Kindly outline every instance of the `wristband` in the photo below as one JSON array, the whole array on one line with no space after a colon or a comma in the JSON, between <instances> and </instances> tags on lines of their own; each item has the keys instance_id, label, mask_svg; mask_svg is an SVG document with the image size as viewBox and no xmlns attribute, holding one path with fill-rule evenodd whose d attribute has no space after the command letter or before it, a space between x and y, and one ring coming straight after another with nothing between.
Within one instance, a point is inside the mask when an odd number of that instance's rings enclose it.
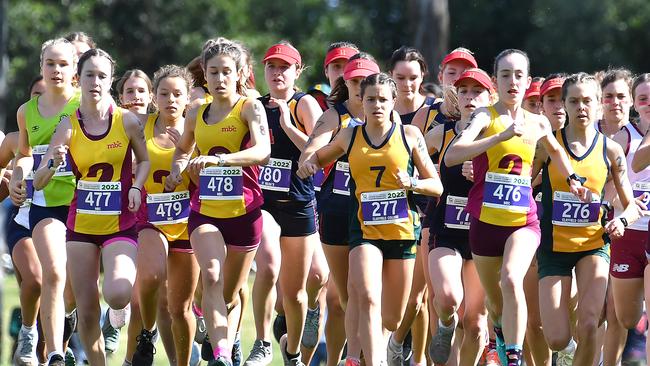
<instances>
[{"instance_id":1,"label":"wristband","mask_svg":"<svg viewBox=\"0 0 650 366\"><path fill-rule=\"evenodd\" d=\"M586 180L587 179L578 175L575 172L573 173L567 177L567 184L570 185L571 180L581 182L579 183L584 184Z\"/></svg>"},{"instance_id":2,"label":"wristband","mask_svg":"<svg viewBox=\"0 0 650 366\"><path fill-rule=\"evenodd\" d=\"M625 228L626 227L628 226L628 222L627 219L623 217L619 217L619 219Z\"/></svg>"},{"instance_id":3,"label":"wristband","mask_svg":"<svg viewBox=\"0 0 650 366\"><path fill-rule=\"evenodd\" d=\"M410 177L410 181L411 185L410 190L415 190L417 188L418 182L417 178L413 177Z\"/></svg>"},{"instance_id":4,"label":"wristband","mask_svg":"<svg viewBox=\"0 0 650 366\"><path fill-rule=\"evenodd\" d=\"M128 189L135 189L139 192L142 193L141 189L135 186L132 186Z\"/></svg>"}]
</instances>

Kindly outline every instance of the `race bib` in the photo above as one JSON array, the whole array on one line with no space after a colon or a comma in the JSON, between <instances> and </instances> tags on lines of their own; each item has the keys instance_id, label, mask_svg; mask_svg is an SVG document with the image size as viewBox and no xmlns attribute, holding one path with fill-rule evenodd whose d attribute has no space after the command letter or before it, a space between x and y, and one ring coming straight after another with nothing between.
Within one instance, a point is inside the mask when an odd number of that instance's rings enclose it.
<instances>
[{"instance_id":1,"label":"race bib","mask_svg":"<svg viewBox=\"0 0 650 366\"><path fill-rule=\"evenodd\" d=\"M650 182L635 182L633 185L633 194L634 198L636 198L642 195L644 195L643 199L642 200L645 205L646 205L650 204Z\"/></svg>"},{"instance_id":2,"label":"race bib","mask_svg":"<svg viewBox=\"0 0 650 366\"><path fill-rule=\"evenodd\" d=\"M407 195L405 190L400 189L396 190L373 192L367 192L361 193L360 197L363 221L363 225L381 225L408 221L408 208Z\"/></svg>"},{"instance_id":3,"label":"race bib","mask_svg":"<svg viewBox=\"0 0 650 366\"><path fill-rule=\"evenodd\" d=\"M219 167L213 166L201 169L199 180L199 199L204 200L238 200L243 199L243 176L241 167Z\"/></svg>"},{"instance_id":4,"label":"race bib","mask_svg":"<svg viewBox=\"0 0 650 366\"><path fill-rule=\"evenodd\" d=\"M598 224L601 204L600 197L594 194L590 203L583 202L573 194L568 192L555 191L553 195L553 201L552 224L562 226L581 227L590 226Z\"/></svg>"},{"instance_id":5,"label":"race bib","mask_svg":"<svg viewBox=\"0 0 650 366\"><path fill-rule=\"evenodd\" d=\"M81 213L99 215L117 215L121 214L121 182L92 182L80 180L77 183L77 213Z\"/></svg>"},{"instance_id":6,"label":"race bib","mask_svg":"<svg viewBox=\"0 0 650 366\"><path fill-rule=\"evenodd\" d=\"M449 228L469 230L470 224L470 215L465 209L468 199L467 197L463 197L448 195L446 199L445 217L444 222L445 226Z\"/></svg>"},{"instance_id":7,"label":"race bib","mask_svg":"<svg viewBox=\"0 0 650 366\"><path fill-rule=\"evenodd\" d=\"M349 184L350 179L349 162L340 162L339 160L336 164L334 175L333 192L337 194L348 196L350 195Z\"/></svg>"},{"instance_id":8,"label":"race bib","mask_svg":"<svg viewBox=\"0 0 650 366\"><path fill-rule=\"evenodd\" d=\"M48 149L49 145L37 145L32 148L32 153L34 161L34 170L38 169L44 156ZM57 169L54 176L69 176L73 175L73 174L69 160L69 153L67 153L63 162Z\"/></svg>"},{"instance_id":9,"label":"race bib","mask_svg":"<svg viewBox=\"0 0 650 366\"><path fill-rule=\"evenodd\" d=\"M530 207L531 185L531 178L507 174L503 174L491 172L486 172L483 202L483 206L506 210L516 212L528 212Z\"/></svg>"},{"instance_id":10,"label":"race bib","mask_svg":"<svg viewBox=\"0 0 650 366\"><path fill-rule=\"evenodd\" d=\"M148 215L148 219L151 224L158 225L164 225L187 222L190 210L190 194L188 190L179 192L152 194L148 194L146 199Z\"/></svg>"},{"instance_id":11,"label":"race bib","mask_svg":"<svg viewBox=\"0 0 650 366\"><path fill-rule=\"evenodd\" d=\"M314 190L318 192L319 191L321 190L321 187L325 179L325 174L323 169L320 169L314 174L313 179Z\"/></svg>"},{"instance_id":12,"label":"race bib","mask_svg":"<svg viewBox=\"0 0 650 366\"><path fill-rule=\"evenodd\" d=\"M278 159L271 158L268 164L264 166L260 166L260 172L258 181L262 189L285 192L290 192L291 174L292 160Z\"/></svg>"}]
</instances>

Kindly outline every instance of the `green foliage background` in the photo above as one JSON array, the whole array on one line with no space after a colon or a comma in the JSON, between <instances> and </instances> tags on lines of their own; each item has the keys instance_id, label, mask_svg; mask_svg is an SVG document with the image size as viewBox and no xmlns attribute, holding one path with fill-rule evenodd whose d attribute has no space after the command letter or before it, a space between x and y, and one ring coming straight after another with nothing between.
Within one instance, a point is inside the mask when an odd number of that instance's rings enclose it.
<instances>
[{"instance_id":1,"label":"green foliage background","mask_svg":"<svg viewBox=\"0 0 650 366\"><path fill-rule=\"evenodd\" d=\"M118 75L128 69L138 67L151 74L160 66L168 63L185 64L200 52L201 45L207 38L221 36L240 40L253 50L255 60L259 60L266 48L278 40L287 39L298 48L309 67L300 79L301 88L323 80L322 63L326 49L331 41L347 40L357 43L362 49L385 61L393 50L404 44L411 45L413 41L407 10L408 4L422 0L203 0L181 1L155 0L10 0L7 17L9 24L8 52L10 60L8 79L7 131L15 130L14 112L27 97L26 85L39 71L38 58L41 43L49 38L79 30L91 34L100 46L112 54L118 63ZM646 60L650 46L650 2L643 0L531 0L527 1L509 0L449 0L450 47L466 46L475 52L480 65L490 71L494 56L502 49L514 47L526 50L531 57L533 75L545 75L552 72L596 71L612 65L630 67L634 72L649 71ZM255 68L259 90L264 91L262 70L259 64Z\"/></svg>"}]
</instances>

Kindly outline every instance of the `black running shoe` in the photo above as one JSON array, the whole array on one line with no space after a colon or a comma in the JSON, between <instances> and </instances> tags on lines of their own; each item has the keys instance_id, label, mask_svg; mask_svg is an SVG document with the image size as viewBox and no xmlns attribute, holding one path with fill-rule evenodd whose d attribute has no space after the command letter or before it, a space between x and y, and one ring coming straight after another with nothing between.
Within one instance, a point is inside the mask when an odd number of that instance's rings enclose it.
<instances>
[{"instance_id":1,"label":"black running shoe","mask_svg":"<svg viewBox=\"0 0 650 366\"><path fill-rule=\"evenodd\" d=\"M154 345L152 341L155 333L143 329L140 335L136 338L137 342L136 350L133 356L132 361L132 365L143 366L151 366L153 363L154 355L156 352Z\"/></svg>"}]
</instances>

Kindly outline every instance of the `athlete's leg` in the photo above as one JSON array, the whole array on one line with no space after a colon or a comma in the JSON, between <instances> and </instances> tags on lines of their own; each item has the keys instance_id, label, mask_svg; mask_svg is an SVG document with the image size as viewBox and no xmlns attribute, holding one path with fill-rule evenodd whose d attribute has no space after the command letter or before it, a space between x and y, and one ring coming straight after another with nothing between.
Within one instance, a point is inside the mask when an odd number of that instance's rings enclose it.
<instances>
[{"instance_id":1,"label":"athlete's leg","mask_svg":"<svg viewBox=\"0 0 650 366\"><path fill-rule=\"evenodd\" d=\"M392 336L394 341L400 344L402 344L407 334L412 327L419 312L422 311L424 300L426 285L424 274L424 263L421 257L427 255L428 247L417 246L416 260L414 265L414 269L412 273L412 282L407 304L400 325L395 331ZM417 344L424 341L421 339L417 339Z\"/></svg>"},{"instance_id":2,"label":"athlete's leg","mask_svg":"<svg viewBox=\"0 0 650 366\"><path fill-rule=\"evenodd\" d=\"M596 352L596 336L603 305L606 297L607 291L608 272L609 266L605 258L595 255L591 255L583 258L576 264L576 276L578 291L577 328L577 335L578 341L573 363L576 365L589 365L593 363Z\"/></svg>"},{"instance_id":3,"label":"athlete's leg","mask_svg":"<svg viewBox=\"0 0 650 366\"><path fill-rule=\"evenodd\" d=\"M203 289L201 306L205 318L208 335L214 351L220 353L229 350L227 329L228 325L226 304L223 296L224 286L224 263L226 256L226 246L221 232L213 225L204 224L197 227L190 235L190 240L200 269Z\"/></svg>"},{"instance_id":4,"label":"athlete's leg","mask_svg":"<svg viewBox=\"0 0 650 366\"><path fill-rule=\"evenodd\" d=\"M228 250L224 265L224 287L223 294L228 312L228 345L232 347L239 320L239 311L233 312L233 309L241 307L240 302L239 292L242 288L242 284L247 281L251 266L256 254L256 250L241 251L238 247L232 246L228 246Z\"/></svg>"},{"instance_id":5,"label":"athlete's leg","mask_svg":"<svg viewBox=\"0 0 650 366\"><path fill-rule=\"evenodd\" d=\"M300 351L300 343L304 326L305 318L307 311L307 303L306 282L312 260L312 256L315 246L319 244L318 234L315 233L308 236L300 237L280 237L280 243L282 258L279 280L281 284L283 300L283 306L285 313L287 324L287 347L286 351L291 354L298 354Z\"/></svg>"},{"instance_id":6,"label":"athlete's leg","mask_svg":"<svg viewBox=\"0 0 650 366\"><path fill-rule=\"evenodd\" d=\"M569 309L572 278L567 276L547 276L539 279L539 306L542 325L546 342L552 350L557 351L563 350L568 344L572 338L570 322L571 324Z\"/></svg>"},{"instance_id":7,"label":"athlete's leg","mask_svg":"<svg viewBox=\"0 0 650 366\"><path fill-rule=\"evenodd\" d=\"M345 312L342 307L338 289L334 283L332 275L328 284L327 295L327 317L325 325L325 335L327 347L327 366L336 366L341 358L346 339L345 328Z\"/></svg>"},{"instance_id":8,"label":"athlete's leg","mask_svg":"<svg viewBox=\"0 0 650 366\"><path fill-rule=\"evenodd\" d=\"M385 329L395 332L401 324L408 301L411 290L408 284L413 282L413 276L415 263L415 259L388 259L384 261L382 275L382 288L381 309L382 323Z\"/></svg>"},{"instance_id":9,"label":"athlete's leg","mask_svg":"<svg viewBox=\"0 0 650 366\"><path fill-rule=\"evenodd\" d=\"M158 306L160 290L167 277L167 243L162 233L153 229L147 228L140 231L138 235L137 272L137 276L139 293L138 297L143 328L152 332L155 326L158 313Z\"/></svg>"},{"instance_id":10,"label":"athlete's leg","mask_svg":"<svg viewBox=\"0 0 650 366\"><path fill-rule=\"evenodd\" d=\"M66 249L64 251L66 230L65 224L53 218L47 218L40 221L34 226L32 236L42 269L41 303L40 303L42 327L46 343L46 353L57 351L62 353L62 347L64 320L64 304L63 297L66 275Z\"/></svg>"},{"instance_id":11,"label":"athlete's leg","mask_svg":"<svg viewBox=\"0 0 650 366\"><path fill-rule=\"evenodd\" d=\"M374 245L365 244L353 248L350 252L350 265L348 282L349 296L348 313L353 306L358 306L358 333L366 364L370 366L378 366L386 358L385 345L382 335L382 287L376 279L383 278L383 257L381 251ZM347 332L353 331L346 326ZM357 357L354 353L352 357ZM346 316L346 325L348 321Z\"/></svg>"},{"instance_id":12,"label":"athlete's leg","mask_svg":"<svg viewBox=\"0 0 650 366\"><path fill-rule=\"evenodd\" d=\"M486 344L485 339L487 328L487 312L485 304L485 293L481 285L473 260L465 260L463 264L462 273L462 285L464 288L464 300L462 308L462 342L459 352L460 366L472 366L476 365L481 355Z\"/></svg>"},{"instance_id":13,"label":"athlete's leg","mask_svg":"<svg viewBox=\"0 0 650 366\"><path fill-rule=\"evenodd\" d=\"M525 339L525 350L530 355L532 363L528 366L551 366L552 356L551 351L546 342L542 328L539 301L539 283L537 262L534 258L524 280L524 290L528 312L528 318Z\"/></svg>"},{"instance_id":14,"label":"athlete's leg","mask_svg":"<svg viewBox=\"0 0 650 366\"><path fill-rule=\"evenodd\" d=\"M99 323L101 310L99 300L100 295L98 286L100 250L95 244L90 243L70 241L67 245L68 268L70 272L73 291L77 300L78 332L87 357L90 364L104 366L105 362L104 343Z\"/></svg>"},{"instance_id":15,"label":"athlete's leg","mask_svg":"<svg viewBox=\"0 0 650 366\"><path fill-rule=\"evenodd\" d=\"M21 313L22 325L29 327L33 327L36 323L38 312L41 292L42 274L41 265L39 261L37 253L31 238L26 237L19 240L14 247L12 253L12 258L16 271L16 275L19 280L19 284Z\"/></svg>"},{"instance_id":16,"label":"athlete's leg","mask_svg":"<svg viewBox=\"0 0 650 366\"><path fill-rule=\"evenodd\" d=\"M643 310L644 292L643 294L644 282L643 278L617 278L612 276L611 280L616 316L621 325L627 329L631 329L635 328L642 314Z\"/></svg>"},{"instance_id":17,"label":"athlete's leg","mask_svg":"<svg viewBox=\"0 0 650 366\"><path fill-rule=\"evenodd\" d=\"M192 300L198 278L199 269L196 259L192 253L176 251L172 249L169 253L167 259L167 289L166 296L169 310L168 313L171 317L172 322L171 326L175 348L176 361L178 365L188 365L189 363L195 330L195 320L192 311Z\"/></svg>"},{"instance_id":18,"label":"athlete's leg","mask_svg":"<svg viewBox=\"0 0 650 366\"><path fill-rule=\"evenodd\" d=\"M539 241L539 235L533 231L528 229L521 229L516 231L507 239L505 247L500 281L503 297L502 323L506 345L516 345L523 346L524 337L526 332L527 316L527 309L525 296L523 288L524 279L537 248Z\"/></svg>"},{"instance_id":19,"label":"athlete's leg","mask_svg":"<svg viewBox=\"0 0 650 366\"><path fill-rule=\"evenodd\" d=\"M137 254L137 249L134 242L123 240L119 240L110 243L102 248L102 262L104 270L104 279L102 287L103 298L112 309L123 309L129 304L130 300L136 273L136 266L135 262Z\"/></svg>"},{"instance_id":20,"label":"athlete's leg","mask_svg":"<svg viewBox=\"0 0 650 366\"><path fill-rule=\"evenodd\" d=\"M262 209L263 220L264 224L261 242L256 254L256 260L257 270L253 286L253 310L255 322L256 334L256 339L271 342L271 319L276 297L275 285L278 280L280 270L281 256L279 245L280 228L270 214Z\"/></svg>"}]
</instances>

